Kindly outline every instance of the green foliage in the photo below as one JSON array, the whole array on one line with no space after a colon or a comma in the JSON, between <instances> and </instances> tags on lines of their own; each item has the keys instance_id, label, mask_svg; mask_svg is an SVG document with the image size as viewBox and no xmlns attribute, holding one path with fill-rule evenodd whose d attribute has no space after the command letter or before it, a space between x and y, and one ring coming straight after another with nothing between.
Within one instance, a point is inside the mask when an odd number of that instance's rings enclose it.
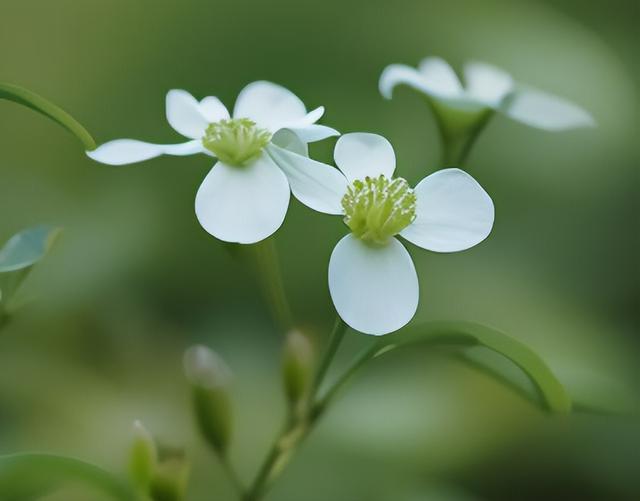
<instances>
[{"instance_id":1,"label":"green foliage","mask_svg":"<svg viewBox=\"0 0 640 501\"><path fill-rule=\"evenodd\" d=\"M17 454L0 457L0 491L3 501L34 501L63 487L70 484L82 484L104 494L109 495L112 499L120 501L136 501L135 496L125 484L108 472L92 464L72 458L45 454Z\"/></svg>"},{"instance_id":2,"label":"green foliage","mask_svg":"<svg viewBox=\"0 0 640 501\"><path fill-rule=\"evenodd\" d=\"M0 250L0 310L5 312L8 304L33 267L48 253L60 232L59 228L47 226L40 226L24 230L10 238Z\"/></svg>"},{"instance_id":3,"label":"green foliage","mask_svg":"<svg viewBox=\"0 0 640 501\"><path fill-rule=\"evenodd\" d=\"M46 116L66 129L76 136L82 143L86 150L92 150L96 148L95 140L83 126L65 111L43 97L19 86L0 82L0 99L4 99L15 102L30 108Z\"/></svg>"},{"instance_id":4,"label":"green foliage","mask_svg":"<svg viewBox=\"0 0 640 501\"><path fill-rule=\"evenodd\" d=\"M509 386L518 390L542 408L558 414L570 413L572 404L570 398L565 389L543 360L531 349L519 341L494 329L478 324L466 322L429 322L402 331L397 334L382 337L378 343L379 355L398 348L419 343L427 343L437 345L454 346L464 348L463 354L464 360L487 372ZM500 356L496 357L479 356L472 351L478 348L482 348ZM522 373L532 384L534 392L529 392L522 384Z\"/></svg>"}]
</instances>

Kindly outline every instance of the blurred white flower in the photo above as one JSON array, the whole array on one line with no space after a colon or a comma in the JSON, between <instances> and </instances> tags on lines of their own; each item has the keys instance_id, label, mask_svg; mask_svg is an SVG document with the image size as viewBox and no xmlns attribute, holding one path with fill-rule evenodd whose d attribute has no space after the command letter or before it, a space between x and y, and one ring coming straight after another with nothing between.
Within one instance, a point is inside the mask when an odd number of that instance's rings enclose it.
<instances>
[{"instance_id":1,"label":"blurred white flower","mask_svg":"<svg viewBox=\"0 0 640 501\"><path fill-rule=\"evenodd\" d=\"M154 144L131 139L119 139L104 144L86 154L96 161L111 165L123 165L147 160L164 154L182 156L203 153L218 159L198 190L195 207L197 217L204 229L221 240L240 243L253 243L268 237L282 225L289 203L290 191L288 175L268 153L267 147L273 144L283 146L277 150L285 159L291 150L306 156L308 143L339 134L335 129L314 123L324 114L324 108L320 107L308 113L302 101L284 87L264 81L248 84L239 94L233 112L233 117L218 98L210 96L198 101L185 90L170 90L166 99L166 116L170 125L189 141L178 144Z\"/></svg>"},{"instance_id":2,"label":"blurred white flower","mask_svg":"<svg viewBox=\"0 0 640 501\"><path fill-rule=\"evenodd\" d=\"M534 127L552 131L595 126L594 118L583 108L562 98L528 87L516 84L511 75L496 67L481 62L468 62L464 68L465 87L449 64L441 58L430 57L423 60L416 69L406 65L398 64L389 65L382 73L379 83L380 92L386 98L391 99L394 87L403 84L425 94L437 102L454 109L471 112L493 109L502 113L513 119Z\"/></svg>"},{"instance_id":3,"label":"blurred white flower","mask_svg":"<svg viewBox=\"0 0 640 501\"><path fill-rule=\"evenodd\" d=\"M438 252L453 252L465 250L479 243L489 235L494 222L494 207L491 198L469 174L455 168L441 170L423 179L413 190L403 178L393 178L395 167L395 153L390 143L382 136L366 133L350 133L342 136L335 145L334 158L339 170L321 169L322 164L301 155L290 154L285 163L289 169L301 174L293 179L292 190L299 200L318 211L342 216L351 233L340 240L334 249L329 262L329 289L336 309L343 320L353 328L366 334L383 335L399 329L411 320L417 308L419 296L418 276L409 253L396 237L398 235L422 248Z\"/></svg>"}]
</instances>

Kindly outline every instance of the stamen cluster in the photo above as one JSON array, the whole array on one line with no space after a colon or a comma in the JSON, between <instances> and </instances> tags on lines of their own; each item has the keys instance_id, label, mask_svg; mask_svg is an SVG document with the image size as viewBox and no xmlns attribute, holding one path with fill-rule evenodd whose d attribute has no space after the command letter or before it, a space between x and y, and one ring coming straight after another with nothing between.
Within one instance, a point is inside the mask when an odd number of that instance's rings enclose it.
<instances>
[{"instance_id":1,"label":"stamen cluster","mask_svg":"<svg viewBox=\"0 0 640 501\"><path fill-rule=\"evenodd\" d=\"M403 229L413 222L416 216L416 195L404 178L398 178L391 180L382 175L378 177L374 178L367 177L363 180L357 180L352 183L342 200L342 204L345 214L344 221L351 230L355 236L370 243L385 244L389 238L397 234Z\"/></svg>"},{"instance_id":2,"label":"stamen cluster","mask_svg":"<svg viewBox=\"0 0 640 501\"><path fill-rule=\"evenodd\" d=\"M227 164L235 166L244 166L260 154L271 139L272 135L268 130L258 128L251 119L242 118L223 120L209 125L202 140L203 146L213 153L218 159Z\"/></svg>"}]
</instances>

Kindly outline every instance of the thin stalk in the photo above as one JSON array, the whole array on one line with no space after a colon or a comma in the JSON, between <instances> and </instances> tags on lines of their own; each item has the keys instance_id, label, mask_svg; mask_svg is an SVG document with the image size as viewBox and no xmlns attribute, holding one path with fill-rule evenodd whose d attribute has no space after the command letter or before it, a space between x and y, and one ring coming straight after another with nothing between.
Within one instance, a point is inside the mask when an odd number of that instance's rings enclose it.
<instances>
[{"instance_id":1,"label":"thin stalk","mask_svg":"<svg viewBox=\"0 0 640 501\"><path fill-rule=\"evenodd\" d=\"M348 326L338 315L331 333L328 346L320 363L313 382L310 393L310 400L314 400L335 355L341 343Z\"/></svg>"},{"instance_id":2,"label":"thin stalk","mask_svg":"<svg viewBox=\"0 0 640 501\"><path fill-rule=\"evenodd\" d=\"M227 456L219 455L220 463L234 489L237 493L240 499L244 496L245 490L244 486L239 476Z\"/></svg>"},{"instance_id":3,"label":"thin stalk","mask_svg":"<svg viewBox=\"0 0 640 501\"><path fill-rule=\"evenodd\" d=\"M261 277L261 284L273 316L276 322L283 332L290 330L293 324L292 314L286 294L282 277L276 248L274 238L270 237L254 246L257 267Z\"/></svg>"}]
</instances>

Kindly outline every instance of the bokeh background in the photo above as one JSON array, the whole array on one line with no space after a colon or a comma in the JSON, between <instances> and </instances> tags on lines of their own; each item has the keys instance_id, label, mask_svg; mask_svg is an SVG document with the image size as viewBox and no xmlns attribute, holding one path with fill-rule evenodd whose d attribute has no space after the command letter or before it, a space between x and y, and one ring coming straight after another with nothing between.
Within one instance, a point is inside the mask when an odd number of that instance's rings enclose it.
<instances>
[{"instance_id":1,"label":"bokeh background","mask_svg":"<svg viewBox=\"0 0 640 501\"><path fill-rule=\"evenodd\" d=\"M638 76L637 1L429 0L215 1L3 0L0 21L0 79L38 91L71 112L102 142L122 136L169 143L179 139L164 120L164 96L170 88L186 88L197 96L216 95L230 106L243 85L264 78L290 87L310 108L326 105L325 123L344 131L370 131L386 135L397 149L398 171L412 183L439 168L440 147L433 117L416 93L402 87L390 103L377 94L377 77L389 62L415 64L426 55L441 55L459 67L465 60L480 59L506 68L519 80L573 100L595 114L598 128L551 134L496 117L471 154L468 169L494 198L498 216L492 237L471 251L443 256L411 248L421 279L421 303L416 319L462 319L494 325L538 349L581 406L592 410L561 419L544 414L507 388L439 353L418 349L375 361L349 388L282 477L269 499L284 501L616 500L640 499L640 450L638 344ZM252 476L281 421L285 406L279 386L280 334L271 320L252 271L200 228L192 211L195 191L212 164L206 157L162 158L116 169L89 161L73 136L26 109L0 102L0 241L32 224L49 223L65 228L56 248L31 276L23 292L32 299L0 337L0 453L34 450L71 454L122 472L133 419L140 418L165 443L186 446L194 462L189 500L234 499L218 463L206 452L193 428L181 366L182 351L193 342L205 343L220 352L233 368L236 430L232 456L245 480ZM325 278L330 251L345 230L339 219L314 213L292 199L289 216L277 236L284 277L297 322L322 346L333 317ZM370 339L351 332L337 365ZM334 139L313 147L315 157L329 161ZM89 495L69 492L50 499L87 500Z\"/></svg>"}]
</instances>

